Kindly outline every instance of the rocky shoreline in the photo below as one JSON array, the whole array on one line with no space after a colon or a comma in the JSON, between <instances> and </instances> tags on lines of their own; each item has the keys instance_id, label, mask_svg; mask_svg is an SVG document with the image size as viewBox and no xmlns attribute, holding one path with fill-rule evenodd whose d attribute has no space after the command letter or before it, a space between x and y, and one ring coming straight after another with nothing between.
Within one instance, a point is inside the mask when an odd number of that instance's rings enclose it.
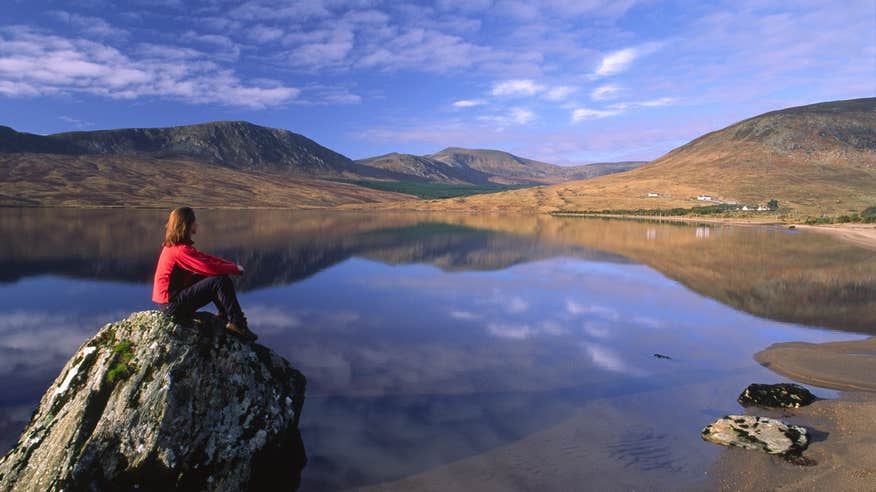
<instances>
[{"instance_id":1,"label":"rocky shoreline","mask_svg":"<svg viewBox=\"0 0 876 492\"><path fill-rule=\"evenodd\" d=\"M778 373L807 384L846 391L837 399L819 399L806 406L765 411L769 416L781 418L783 422L805 428L810 437L804 462L784 459L781 454L773 455L729 448L710 469L710 489L735 491L788 490L871 490L876 480L876 437L871 431L876 425L876 393L871 381L876 355L876 338L865 340L816 344L794 342L775 344L755 356L757 361Z\"/></svg>"}]
</instances>

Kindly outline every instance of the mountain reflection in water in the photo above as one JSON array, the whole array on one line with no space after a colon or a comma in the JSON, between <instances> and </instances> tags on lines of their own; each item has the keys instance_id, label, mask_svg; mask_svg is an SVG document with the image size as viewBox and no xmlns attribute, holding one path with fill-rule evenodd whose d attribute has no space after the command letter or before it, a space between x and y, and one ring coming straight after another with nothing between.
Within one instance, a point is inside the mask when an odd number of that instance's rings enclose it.
<instances>
[{"instance_id":1,"label":"mountain reflection in water","mask_svg":"<svg viewBox=\"0 0 876 492\"><path fill-rule=\"evenodd\" d=\"M238 280L238 288L244 291L296 282L352 257L364 257L391 264L429 263L445 271L498 270L520 263L555 257L569 257L602 262L642 262L699 293L746 312L775 320L876 334L876 254L829 237L764 227L760 228L530 216L453 215L400 213L373 214L270 211L199 211L203 234L195 239L201 249L236 260L247 266L247 275ZM89 279L150 283L167 213L153 210L4 209L0 211L0 233L6 240L0 244L0 283L35 275L50 274Z\"/></svg>"},{"instance_id":2,"label":"mountain reflection in water","mask_svg":"<svg viewBox=\"0 0 876 492\"><path fill-rule=\"evenodd\" d=\"M699 440L699 428L712 419L738 410L734 398L749 382L777 379L751 359L753 353L778 340L825 341L852 337L817 329L821 327L864 333L876 327L876 259L872 253L819 235L771 229L547 217L199 210L198 248L244 263L248 273L238 281L244 308L261 342L287 358L309 378L301 429L310 460L301 480L304 491L374 486L393 489L474 487L570 489L583 482L605 490L677 485L697 481L719 450ZM167 212L148 210L101 210L1 209L0 218L0 358L0 448L12 445L37 401L76 347L104 323L151 306L148 294ZM652 357L657 352L673 356L671 361Z\"/></svg>"}]
</instances>

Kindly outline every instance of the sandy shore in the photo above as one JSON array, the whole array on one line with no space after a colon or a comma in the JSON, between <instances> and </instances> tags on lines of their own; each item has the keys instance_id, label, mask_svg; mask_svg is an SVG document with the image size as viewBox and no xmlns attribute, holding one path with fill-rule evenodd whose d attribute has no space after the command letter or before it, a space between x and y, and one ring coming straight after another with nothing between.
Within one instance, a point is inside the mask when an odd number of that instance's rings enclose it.
<instances>
[{"instance_id":1,"label":"sandy shore","mask_svg":"<svg viewBox=\"0 0 876 492\"><path fill-rule=\"evenodd\" d=\"M816 344L796 342L774 344L754 357L757 361L774 372L803 383L827 388L850 391L863 391L876 392L876 336L865 340Z\"/></svg>"},{"instance_id":2,"label":"sandy shore","mask_svg":"<svg viewBox=\"0 0 876 492\"><path fill-rule=\"evenodd\" d=\"M876 249L876 224L834 224L832 225L798 225L797 228L821 233L829 234L841 239L869 249Z\"/></svg>"},{"instance_id":3,"label":"sandy shore","mask_svg":"<svg viewBox=\"0 0 876 492\"><path fill-rule=\"evenodd\" d=\"M793 227L797 229L832 235L837 238L866 248L876 250L876 224L859 224L855 223L818 225L792 224L778 221L773 217L729 218L701 217L661 216L645 216L602 214L555 214L560 217L565 216L598 217L637 220L646 220L662 222L684 222L725 224L737 226L753 226L760 227L764 226Z\"/></svg>"},{"instance_id":4,"label":"sandy shore","mask_svg":"<svg viewBox=\"0 0 876 492\"><path fill-rule=\"evenodd\" d=\"M720 490L827 490L860 491L876 489L876 408L876 338L866 340L818 344L798 343L782 343L774 345L756 355L757 360L774 371L797 381L822 387L858 391L843 393L839 399L818 401L807 407L779 412L757 410L757 414L772 416L812 429L813 442L803 455L818 462L815 466L803 467L790 464L779 458L753 452L735 449L726 449L713 468L713 488Z\"/></svg>"}]
</instances>

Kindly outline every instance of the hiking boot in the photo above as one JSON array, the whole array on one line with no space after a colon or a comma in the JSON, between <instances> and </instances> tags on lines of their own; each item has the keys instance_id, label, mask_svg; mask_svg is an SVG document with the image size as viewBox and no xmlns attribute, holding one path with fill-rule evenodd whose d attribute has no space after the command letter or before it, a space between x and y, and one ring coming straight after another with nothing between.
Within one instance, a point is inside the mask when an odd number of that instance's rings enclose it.
<instances>
[{"instance_id":1,"label":"hiking boot","mask_svg":"<svg viewBox=\"0 0 876 492\"><path fill-rule=\"evenodd\" d=\"M253 342L259 337L247 327L245 318L242 322L236 323L231 321L226 324L226 329L231 332L243 339L245 341Z\"/></svg>"}]
</instances>

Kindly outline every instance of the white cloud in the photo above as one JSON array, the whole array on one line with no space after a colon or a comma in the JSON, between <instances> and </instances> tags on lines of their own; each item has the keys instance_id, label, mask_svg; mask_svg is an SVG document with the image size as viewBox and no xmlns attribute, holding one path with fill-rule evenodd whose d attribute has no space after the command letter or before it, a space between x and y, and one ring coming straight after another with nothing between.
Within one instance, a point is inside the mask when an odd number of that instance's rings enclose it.
<instances>
[{"instance_id":1,"label":"white cloud","mask_svg":"<svg viewBox=\"0 0 876 492\"><path fill-rule=\"evenodd\" d=\"M69 124L76 128L87 128L93 126L93 123L86 121L74 118L66 115L62 115L57 118Z\"/></svg>"},{"instance_id":2,"label":"white cloud","mask_svg":"<svg viewBox=\"0 0 876 492\"><path fill-rule=\"evenodd\" d=\"M391 27L369 34L374 36L371 42L361 47L360 55L354 66L360 68L376 68L389 71L406 70L414 70L439 73L490 63L495 63L503 59L510 59L510 55L499 52L489 47L469 42L459 36L445 34L435 30L416 27L407 27L401 28Z\"/></svg>"},{"instance_id":3,"label":"white cloud","mask_svg":"<svg viewBox=\"0 0 876 492\"><path fill-rule=\"evenodd\" d=\"M585 108L579 108L572 111L572 121L575 122L591 119L597 119L612 116L621 112L618 110L600 110Z\"/></svg>"},{"instance_id":4,"label":"white cloud","mask_svg":"<svg viewBox=\"0 0 876 492\"><path fill-rule=\"evenodd\" d=\"M49 14L76 29L78 32L100 38L107 37L125 38L129 35L126 30L113 26L103 19L98 17L85 16L65 11L53 11Z\"/></svg>"},{"instance_id":5,"label":"white cloud","mask_svg":"<svg viewBox=\"0 0 876 492\"><path fill-rule=\"evenodd\" d=\"M620 87L612 85L604 85L591 90L591 98L598 101L610 99L616 97L621 90Z\"/></svg>"},{"instance_id":6,"label":"white cloud","mask_svg":"<svg viewBox=\"0 0 876 492\"><path fill-rule=\"evenodd\" d=\"M459 100L452 103L452 106L458 108L465 108L479 106L485 104L485 101L481 99L477 99L473 100Z\"/></svg>"},{"instance_id":7,"label":"white cloud","mask_svg":"<svg viewBox=\"0 0 876 492\"><path fill-rule=\"evenodd\" d=\"M261 108L286 103L294 99L300 91L276 81L266 80L248 84L240 80L232 70L223 69L199 51L172 46L150 45L141 46L139 58L133 58L106 44L82 39L70 39L19 28L0 29L0 92L13 97L66 94L89 94L115 99L130 99L142 97L162 97L193 103L212 103L253 108Z\"/></svg>"},{"instance_id":8,"label":"white cloud","mask_svg":"<svg viewBox=\"0 0 876 492\"><path fill-rule=\"evenodd\" d=\"M521 340L529 338L537 334L537 331L527 324L495 323L489 323L487 326L487 331L492 335L497 337L517 340Z\"/></svg>"},{"instance_id":9,"label":"white cloud","mask_svg":"<svg viewBox=\"0 0 876 492\"><path fill-rule=\"evenodd\" d=\"M529 96L534 95L543 91L544 87L529 79L515 79L505 81L495 84L491 92L492 96Z\"/></svg>"},{"instance_id":10,"label":"white cloud","mask_svg":"<svg viewBox=\"0 0 876 492\"><path fill-rule=\"evenodd\" d=\"M498 125L501 127L512 125L524 125L534 120L536 117L535 113L527 109L516 107L510 109L508 113L499 115L493 115L479 116L477 120Z\"/></svg>"},{"instance_id":11,"label":"white cloud","mask_svg":"<svg viewBox=\"0 0 876 492\"><path fill-rule=\"evenodd\" d=\"M353 48L354 38L352 31L340 27L332 30L325 30L308 34L312 41L301 45L291 51L288 57L290 64L295 66L316 67L325 67L342 64Z\"/></svg>"},{"instance_id":12,"label":"white cloud","mask_svg":"<svg viewBox=\"0 0 876 492\"><path fill-rule=\"evenodd\" d=\"M575 87L569 86L557 86L550 89L545 93L544 97L549 100L556 101L560 101L565 99L569 96L579 90Z\"/></svg>"},{"instance_id":13,"label":"white cloud","mask_svg":"<svg viewBox=\"0 0 876 492\"><path fill-rule=\"evenodd\" d=\"M468 311L460 310L454 310L450 311L449 315L453 318L461 320L474 320L479 319L483 316Z\"/></svg>"},{"instance_id":14,"label":"white cloud","mask_svg":"<svg viewBox=\"0 0 876 492\"><path fill-rule=\"evenodd\" d=\"M663 97L657 99L635 102L616 103L611 105L610 108L618 110L623 110L641 107L656 107L665 106L673 103L676 99L669 97Z\"/></svg>"},{"instance_id":15,"label":"white cloud","mask_svg":"<svg viewBox=\"0 0 876 492\"><path fill-rule=\"evenodd\" d=\"M261 24L256 25L247 29L247 36L254 41L258 43L266 43L278 40L283 36L284 32L282 29Z\"/></svg>"},{"instance_id":16,"label":"white cloud","mask_svg":"<svg viewBox=\"0 0 876 492\"><path fill-rule=\"evenodd\" d=\"M627 48L611 52L604 56L594 75L598 77L603 77L617 74L627 70L634 60L643 56L652 53L658 49L660 45L656 43L649 43L640 46Z\"/></svg>"}]
</instances>

